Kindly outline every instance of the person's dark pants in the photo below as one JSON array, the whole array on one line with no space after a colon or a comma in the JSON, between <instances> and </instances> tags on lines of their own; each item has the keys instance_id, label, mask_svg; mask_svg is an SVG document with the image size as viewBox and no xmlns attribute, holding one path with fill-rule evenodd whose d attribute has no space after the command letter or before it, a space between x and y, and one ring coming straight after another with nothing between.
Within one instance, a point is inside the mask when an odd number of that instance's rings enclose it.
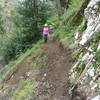
<instances>
[{"instance_id":1,"label":"person's dark pants","mask_svg":"<svg viewBox=\"0 0 100 100\"><path fill-rule=\"evenodd\" d=\"M47 43L48 39L48 35L46 35L48 34L44 35L44 43Z\"/></svg>"}]
</instances>

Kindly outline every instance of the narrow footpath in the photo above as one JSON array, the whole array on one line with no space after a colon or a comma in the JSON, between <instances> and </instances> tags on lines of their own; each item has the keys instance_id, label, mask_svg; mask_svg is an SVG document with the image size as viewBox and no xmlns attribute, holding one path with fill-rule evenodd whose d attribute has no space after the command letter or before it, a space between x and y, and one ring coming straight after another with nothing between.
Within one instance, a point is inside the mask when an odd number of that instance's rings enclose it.
<instances>
[{"instance_id":1,"label":"narrow footpath","mask_svg":"<svg viewBox=\"0 0 100 100\"><path fill-rule=\"evenodd\" d=\"M75 63L75 59L73 58L72 57L72 50L68 49L64 50L61 46L60 48L59 42L52 41L48 43L43 45L42 48L45 52L45 53L47 56L47 60L48 66L47 68L41 67L40 72L39 70L39 75L38 75L40 83L41 83L39 89L38 87L39 91L39 95L34 99L32 100L70 100L70 99L66 92L67 92L67 88L68 76L69 71L74 63ZM44 77L46 78L43 78Z\"/></svg>"}]
</instances>

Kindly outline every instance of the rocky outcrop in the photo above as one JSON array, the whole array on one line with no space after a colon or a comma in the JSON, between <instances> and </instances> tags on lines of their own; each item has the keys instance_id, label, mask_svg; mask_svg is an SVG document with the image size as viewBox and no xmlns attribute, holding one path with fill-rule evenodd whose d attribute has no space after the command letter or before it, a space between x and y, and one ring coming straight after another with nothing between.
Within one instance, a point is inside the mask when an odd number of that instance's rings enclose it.
<instances>
[{"instance_id":1,"label":"rocky outcrop","mask_svg":"<svg viewBox=\"0 0 100 100\"><path fill-rule=\"evenodd\" d=\"M87 41L89 41L92 36L92 35L96 34L100 32L100 3L99 5L100 1L100 0L91 0L91 1L88 6L85 10L85 17L87 21L87 28L83 34L82 39L80 42L81 45L83 45L87 43Z\"/></svg>"},{"instance_id":2,"label":"rocky outcrop","mask_svg":"<svg viewBox=\"0 0 100 100\"><path fill-rule=\"evenodd\" d=\"M79 57L77 62L71 70L71 73L70 80L74 80L70 82L73 84L79 84L77 83L88 85L90 86L92 90L99 92L100 92L100 0L91 0L88 5L86 9L85 10L84 14L86 22L87 22L85 27L87 28L82 32L81 33L83 34L80 34L79 29L75 36L75 41L79 41L79 46L81 47L81 51L80 49L79 53L81 55L77 56ZM73 81L77 80L76 83ZM95 97L94 99L90 99L92 100L95 100ZM100 100L100 99L96 99L97 100ZM80 26L83 27L85 26Z\"/></svg>"}]
</instances>

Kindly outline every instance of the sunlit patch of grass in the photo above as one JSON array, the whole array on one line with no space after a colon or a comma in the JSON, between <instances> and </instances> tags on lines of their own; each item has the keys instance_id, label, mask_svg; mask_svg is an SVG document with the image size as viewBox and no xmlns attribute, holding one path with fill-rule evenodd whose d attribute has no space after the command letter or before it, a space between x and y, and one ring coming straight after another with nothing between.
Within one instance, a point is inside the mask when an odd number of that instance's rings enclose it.
<instances>
[{"instance_id":1,"label":"sunlit patch of grass","mask_svg":"<svg viewBox=\"0 0 100 100\"><path fill-rule=\"evenodd\" d=\"M33 94L34 96L37 91L36 88L31 82L27 81L22 81L21 83L20 81L19 88L18 89L12 92L12 96L10 100L31 100L33 96Z\"/></svg>"},{"instance_id":2,"label":"sunlit patch of grass","mask_svg":"<svg viewBox=\"0 0 100 100\"><path fill-rule=\"evenodd\" d=\"M44 51L40 48L35 51L35 55L43 55L44 53Z\"/></svg>"},{"instance_id":3,"label":"sunlit patch of grass","mask_svg":"<svg viewBox=\"0 0 100 100\"><path fill-rule=\"evenodd\" d=\"M39 51L38 49L32 57L32 61L33 60L30 66L32 70L36 70L40 68L41 67L43 67L48 66L46 61L47 59L47 57L42 49L39 49Z\"/></svg>"},{"instance_id":4,"label":"sunlit patch of grass","mask_svg":"<svg viewBox=\"0 0 100 100\"><path fill-rule=\"evenodd\" d=\"M30 66L32 70L37 70L39 68L36 63L33 62L33 64L32 62Z\"/></svg>"}]
</instances>

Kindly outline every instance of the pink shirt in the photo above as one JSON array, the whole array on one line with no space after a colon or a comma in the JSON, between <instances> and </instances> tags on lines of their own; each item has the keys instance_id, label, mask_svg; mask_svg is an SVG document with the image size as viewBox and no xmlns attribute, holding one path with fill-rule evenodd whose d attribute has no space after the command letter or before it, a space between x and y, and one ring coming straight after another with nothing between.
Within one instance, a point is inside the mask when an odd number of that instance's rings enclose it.
<instances>
[{"instance_id":1,"label":"pink shirt","mask_svg":"<svg viewBox=\"0 0 100 100\"><path fill-rule=\"evenodd\" d=\"M49 28L47 27L46 26L43 30L43 34L46 35L50 34L49 33Z\"/></svg>"}]
</instances>

